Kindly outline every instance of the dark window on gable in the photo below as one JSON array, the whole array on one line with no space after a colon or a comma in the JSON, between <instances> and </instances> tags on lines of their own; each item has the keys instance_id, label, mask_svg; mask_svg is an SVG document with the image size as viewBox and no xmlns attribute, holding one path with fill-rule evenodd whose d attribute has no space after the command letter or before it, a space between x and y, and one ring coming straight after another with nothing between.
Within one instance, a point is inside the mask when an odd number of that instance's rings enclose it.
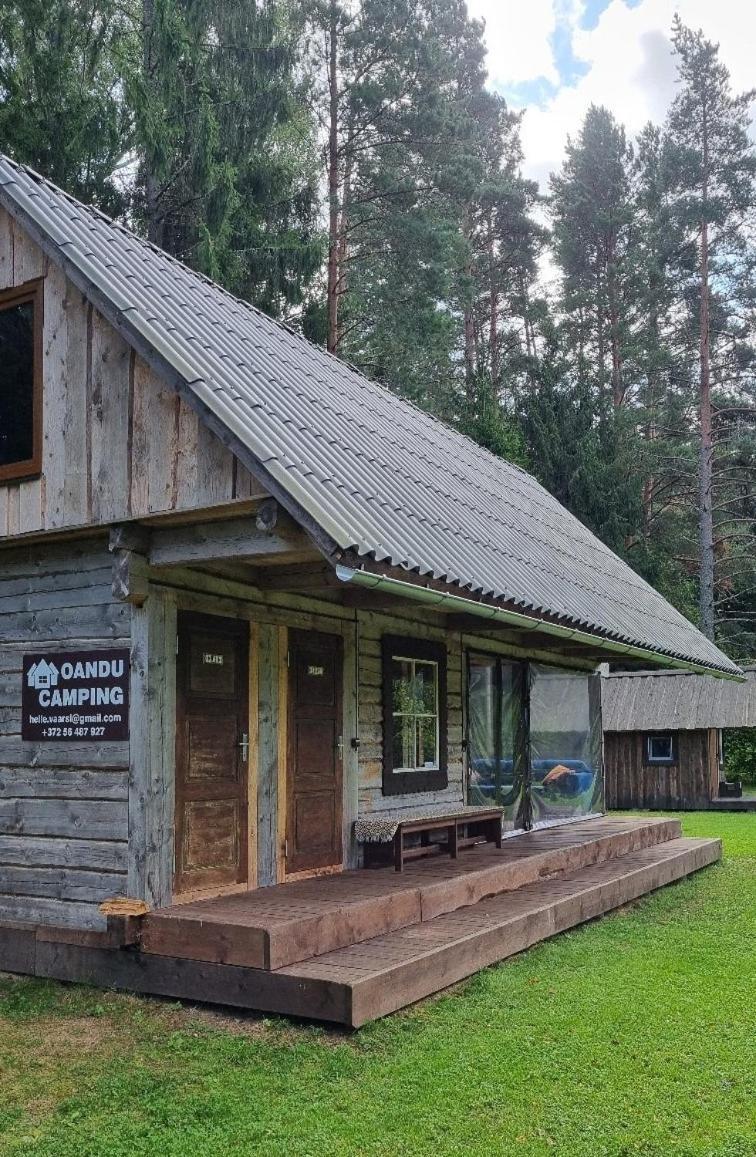
<instances>
[{"instance_id":1,"label":"dark window on gable","mask_svg":"<svg viewBox=\"0 0 756 1157\"><path fill-rule=\"evenodd\" d=\"M0 292L0 481L34 476L41 471L41 440L42 370L41 347L42 323L42 281L32 284Z\"/></svg>"},{"instance_id":2,"label":"dark window on gable","mask_svg":"<svg viewBox=\"0 0 756 1157\"><path fill-rule=\"evenodd\" d=\"M647 734L645 742L646 752L645 750L646 763L650 765L665 764L669 765L677 763L677 736L673 733Z\"/></svg>"},{"instance_id":3,"label":"dark window on gable","mask_svg":"<svg viewBox=\"0 0 756 1157\"><path fill-rule=\"evenodd\" d=\"M385 635L382 643L383 688L383 795L394 795L442 789L447 786L447 728L446 649L444 643L435 643Z\"/></svg>"}]
</instances>

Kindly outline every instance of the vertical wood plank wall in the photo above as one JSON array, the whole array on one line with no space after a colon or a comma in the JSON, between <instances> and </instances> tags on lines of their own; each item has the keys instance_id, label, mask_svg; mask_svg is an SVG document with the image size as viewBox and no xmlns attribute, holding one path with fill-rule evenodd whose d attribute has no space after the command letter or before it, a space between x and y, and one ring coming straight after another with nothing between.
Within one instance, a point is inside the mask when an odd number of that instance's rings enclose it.
<instances>
[{"instance_id":1,"label":"vertical wood plank wall","mask_svg":"<svg viewBox=\"0 0 756 1157\"><path fill-rule=\"evenodd\" d=\"M691 809L707 806L716 793L712 786L718 779L718 767L712 767L710 738L707 730L677 731L678 761L673 765L646 765L644 758L645 734L638 732L607 732L604 737L606 806L610 808Z\"/></svg>"},{"instance_id":2,"label":"vertical wood plank wall","mask_svg":"<svg viewBox=\"0 0 756 1157\"><path fill-rule=\"evenodd\" d=\"M22 655L27 652L129 645L131 607L111 600L111 560L104 540L78 542L4 552L0 574L0 920L21 920L91 928L103 925L96 906L104 899L126 892L128 861L129 805L129 742L30 742L20 739Z\"/></svg>"},{"instance_id":3,"label":"vertical wood plank wall","mask_svg":"<svg viewBox=\"0 0 756 1157\"><path fill-rule=\"evenodd\" d=\"M0 208L0 290L44 276L43 377L43 457L41 478L0 485L0 538L33 531L97 524L163 512L207 507L261 496L262 488L184 402L133 351L4 210Z\"/></svg>"},{"instance_id":4,"label":"vertical wood plank wall","mask_svg":"<svg viewBox=\"0 0 756 1157\"><path fill-rule=\"evenodd\" d=\"M132 629L131 698L131 771L129 787L129 834L128 895L144 899L154 908L171 902L174 864L174 824L177 612L175 601L169 591L152 590L143 606L133 608Z\"/></svg>"}]
</instances>

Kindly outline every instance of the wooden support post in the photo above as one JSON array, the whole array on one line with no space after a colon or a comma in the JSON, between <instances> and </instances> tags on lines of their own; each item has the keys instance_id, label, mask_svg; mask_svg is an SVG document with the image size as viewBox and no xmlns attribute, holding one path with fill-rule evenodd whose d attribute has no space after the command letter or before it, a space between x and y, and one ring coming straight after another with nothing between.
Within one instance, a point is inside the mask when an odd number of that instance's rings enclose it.
<instances>
[{"instance_id":1,"label":"wooden support post","mask_svg":"<svg viewBox=\"0 0 756 1157\"><path fill-rule=\"evenodd\" d=\"M128 550L116 550L113 555L113 568L111 588L114 598L119 601L126 602L136 606L143 606L149 594L149 564L144 556Z\"/></svg>"}]
</instances>

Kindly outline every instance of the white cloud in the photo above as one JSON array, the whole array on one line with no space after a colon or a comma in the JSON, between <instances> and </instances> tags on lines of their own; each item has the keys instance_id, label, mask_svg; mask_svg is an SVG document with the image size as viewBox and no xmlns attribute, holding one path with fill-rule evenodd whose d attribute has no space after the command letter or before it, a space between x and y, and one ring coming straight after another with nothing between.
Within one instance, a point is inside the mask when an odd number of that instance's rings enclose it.
<instances>
[{"instance_id":1,"label":"white cloud","mask_svg":"<svg viewBox=\"0 0 756 1157\"><path fill-rule=\"evenodd\" d=\"M528 0L526 5L520 0L468 0L468 9L472 17L486 21L486 39L489 50L488 62L491 85L505 89L520 83L542 78L557 85L559 77L550 40L557 23L557 0Z\"/></svg>"},{"instance_id":2,"label":"white cloud","mask_svg":"<svg viewBox=\"0 0 756 1157\"><path fill-rule=\"evenodd\" d=\"M675 68L669 37L675 10L689 27L701 27L709 38L720 43L722 59L729 69L736 92L750 88L756 81L752 50L756 39L756 6L736 0L642 0L632 8L623 0L611 0L592 29L580 29L580 4L514 0L468 0L472 15L491 14L487 35L491 84L503 91L543 76L551 80L557 65L550 41L558 19L571 30L573 53L586 66L585 74L572 84L562 86L539 106L529 105L523 121L523 136L527 174L545 182L549 173L561 165L567 136L576 134L590 103L607 105L632 136L650 119L661 122L674 94ZM507 38L507 30L522 25L513 37ZM552 72L543 62L549 60Z\"/></svg>"}]
</instances>

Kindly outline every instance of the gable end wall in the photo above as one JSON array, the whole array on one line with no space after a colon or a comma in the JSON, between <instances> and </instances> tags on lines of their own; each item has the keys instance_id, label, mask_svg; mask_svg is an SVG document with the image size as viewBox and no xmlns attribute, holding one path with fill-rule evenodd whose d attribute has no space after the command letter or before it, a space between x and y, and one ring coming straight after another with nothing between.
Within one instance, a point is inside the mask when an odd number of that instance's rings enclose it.
<instances>
[{"instance_id":1,"label":"gable end wall","mask_svg":"<svg viewBox=\"0 0 756 1157\"><path fill-rule=\"evenodd\" d=\"M43 383L43 444L41 477L26 481L0 484L0 537L119 521L158 513L209 508L262 496L263 488L177 394L129 346L4 209L0 208L0 291L44 276Z\"/></svg>"}]
</instances>

